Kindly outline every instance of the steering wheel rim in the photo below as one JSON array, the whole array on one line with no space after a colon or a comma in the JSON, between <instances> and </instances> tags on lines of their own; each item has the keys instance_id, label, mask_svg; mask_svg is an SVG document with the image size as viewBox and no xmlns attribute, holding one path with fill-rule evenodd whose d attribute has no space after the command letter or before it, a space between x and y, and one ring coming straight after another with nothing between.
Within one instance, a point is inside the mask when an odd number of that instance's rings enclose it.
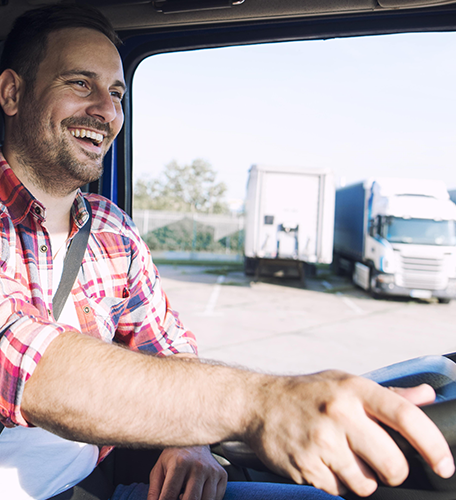
<instances>
[{"instance_id":1,"label":"steering wheel rim","mask_svg":"<svg viewBox=\"0 0 456 500\"><path fill-rule=\"evenodd\" d=\"M410 387L426 383L432 386L436 392L436 402L422 407L423 412L437 425L449 444L455 457L456 453L456 364L451 358L452 354L444 356L433 355L416 358L395 364L367 373L363 376L378 383L383 386ZM393 488L382 486L369 498L377 500L454 500L456 496L456 475L449 479L443 479L436 475L424 462L413 447L397 432L387 426L383 426L399 447L410 463L411 473L405 483L398 488ZM231 463L240 467L252 469L263 472L272 472L256 455L252 449L243 442L232 441L221 443L221 448L225 456ZM348 494L345 498L350 499L360 498L353 494ZM420 486L417 490L416 484Z\"/></svg>"}]
</instances>

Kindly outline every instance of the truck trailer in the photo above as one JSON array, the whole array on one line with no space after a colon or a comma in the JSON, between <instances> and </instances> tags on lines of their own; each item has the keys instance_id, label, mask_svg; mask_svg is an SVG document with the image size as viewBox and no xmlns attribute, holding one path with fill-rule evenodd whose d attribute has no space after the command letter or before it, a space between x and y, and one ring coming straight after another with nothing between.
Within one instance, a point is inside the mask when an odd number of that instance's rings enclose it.
<instances>
[{"instance_id":1,"label":"truck trailer","mask_svg":"<svg viewBox=\"0 0 456 500\"><path fill-rule=\"evenodd\" d=\"M449 303L456 295L456 206L451 200L444 181L413 179L376 178L368 180L336 190L335 224L333 266L337 274L349 273L357 285L375 295L392 295L428 299L435 297L442 303Z\"/></svg>"},{"instance_id":2,"label":"truck trailer","mask_svg":"<svg viewBox=\"0 0 456 500\"><path fill-rule=\"evenodd\" d=\"M245 233L245 274L253 274L261 268L261 264L265 262L278 264L303 263L313 265L319 263L331 264L332 260L334 221L335 187L333 172L326 169L271 167L260 165L253 165L249 172L245 210L246 214Z\"/></svg>"}]
</instances>

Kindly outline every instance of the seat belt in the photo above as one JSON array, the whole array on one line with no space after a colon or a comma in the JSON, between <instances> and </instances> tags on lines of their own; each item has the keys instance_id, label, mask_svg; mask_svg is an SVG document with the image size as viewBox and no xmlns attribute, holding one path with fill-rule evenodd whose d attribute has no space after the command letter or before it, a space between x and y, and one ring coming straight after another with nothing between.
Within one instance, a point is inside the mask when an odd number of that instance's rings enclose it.
<instances>
[{"instance_id":1,"label":"seat belt","mask_svg":"<svg viewBox=\"0 0 456 500\"><path fill-rule=\"evenodd\" d=\"M53 298L53 314L56 321L58 320L76 279L82 263L83 257L87 248L88 239L90 234L92 218L91 206L87 203L87 209L89 214L89 218L85 225L81 228L71 241L65 257L61 279Z\"/></svg>"},{"instance_id":2,"label":"seat belt","mask_svg":"<svg viewBox=\"0 0 456 500\"><path fill-rule=\"evenodd\" d=\"M80 228L70 243L64 261L62 275L56 292L53 298L53 314L56 321L58 320L68 297L70 293L82 264L83 257L87 248L88 240L91 231L92 215L90 204L86 201L86 207L89 214L89 218L82 228ZM5 427L0 422L0 434Z\"/></svg>"}]
</instances>

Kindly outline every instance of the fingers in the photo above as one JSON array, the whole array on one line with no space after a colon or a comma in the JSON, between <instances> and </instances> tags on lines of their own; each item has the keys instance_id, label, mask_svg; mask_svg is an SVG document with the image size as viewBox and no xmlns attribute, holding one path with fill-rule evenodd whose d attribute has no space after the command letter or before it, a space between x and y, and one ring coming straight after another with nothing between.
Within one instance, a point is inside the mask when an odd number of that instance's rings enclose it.
<instances>
[{"instance_id":1,"label":"fingers","mask_svg":"<svg viewBox=\"0 0 456 500\"><path fill-rule=\"evenodd\" d=\"M400 433L420 454L434 471L442 477L447 478L453 475L455 469L452 454L446 441L437 426L417 407L401 396L379 386L374 397L369 397L367 411L374 417Z\"/></svg>"},{"instance_id":2,"label":"fingers","mask_svg":"<svg viewBox=\"0 0 456 500\"><path fill-rule=\"evenodd\" d=\"M215 497L207 497L207 499L203 497L203 489L205 486L205 482L202 476L193 475L189 477L187 482L186 482L182 496L182 500L211 500ZM210 490L211 495L215 493L215 487L213 487L210 481L207 490Z\"/></svg>"},{"instance_id":3,"label":"fingers","mask_svg":"<svg viewBox=\"0 0 456 500\"><path fill-rule=\"evenodd\" d=\"M180 486L179 492L182 491L182 492L179 498L182 500L222 500L226 490L227 478L226 474L223 474L220 478L208 477L203 474L191 474ZM161 493L160 500L170 500L176 498L176 489L165 482ZM170 478L170 482L172 482L171 477Z\"/></svg>"},{"instance_id":4,"label":"fingers","mask_svg":"<svg viewBox=\"0 0 456 500\"><path fill-rule=\"evenodd\" d=\"M228 474L225 473L220 479L217 485L216 489L215 500L222 500L225 494L228 478ZM205 497L204 500L210 500L210 499L209 495L206 499Z\"/></svg>"},{"instance_id":5,"label":"fingers","mask_svg":"<svg viewBox=\"0 0 456 500\"><path fill-rule=\"evenodd\" d=\"M180 474L166 474L160 466L159 467L155 466L152 470L150 477L149 491L147 500L178 500L184 484L185 476Z\"/></svg>"},{"instance_id":6,"label":"fingers","mask_svg":"<svg viewBox=\"0 0 456 500\"><path fill-rule=\"evenodd\" d=\"M321 430L313 435L314 446L310 448L308 454L302 455L297 467L308 482L314 486L334 495L342 495L348 488L361 496L371 495L377 487L377 479L375 474L356 452L348 441L345 434L338 432L338 429L326 424ZM366 432L357 427L356 433Z\"/></svg>"},{"instance_id":7,"label":"fingers","mask_svg":"<svg viewBox=\"0 0 456 500\"><path fill-rule=\"evenodd\" d=\"M163 451L157 463L150 473L150 485L147 500L222 500L226 489L227 475L225 471L215 460L207 447L194 447L192 448L170 448Z\"/></svg>"},{"instance_id":8,"label":"fingers","mask_svg":"<svg viewBox=\"0 0 456 500\"><path fill-rule=\"evenodd\" d=\"M310 484L315 487L324 490L328 493L334 495L341 495L345 493L347 489L339 478L336 470L333 470L330 463L326 464L319 460L313 460L309 457L304 458L303 462L297 465L296 472L301 476L305 477L305 483ZM300 482L298 483L302 483L302 477Z\"/></svg>"},{"instance_id":9,"label":"fingers","mask_svg":"<svg viewBox=\"0 0 456 500\"><path fill-rule=\"evenodd\" d=\"M427 384L422 384L415 387L407 388L389 387L390 390L401 396L405 398L412 403L416 405L424 405L434 403L436 394L433 388Z\"/></svg>"},{"instance_id":10,"label":"fingers","mask_svg":"<svg viewBox=\"0 0 456 500\"><path fill-rule=\"evenodd\" d=\"M450 477L454 471L453 459L448 445L437 427L416 405L434 401L434 391L426 385L411 389L399 389L389 390L371 381L339 372L324 372L304 378L286 379L284 385L280 387L280 404L267 404L274 425L269 426L265 419L260 442L256 441L256 435L250 443L260 457L278 471L289 474L296 482L302 483L302 479L331 494L342 494L344 485L362 497L369 495L377 488L377 477L386 484L393 486L401 484L408 476L408 462L396 443L379 423L385 424L400 433L423 457L436 473L444 477Z\"/></svg>"},{"instance_id":11,"label":"fingers","mask_svg":"<svg viewBox=\"0 0 456 500\"><path fill-rule=\"evenodd\" d=\"M149 489L148 493L147 500L158 500L163 486L164 480L164 476L163 469L158 465L153 468L150 474L149 479Z\"/></svg>"},{"instance_id":12,"label":"fingers","mask_svg":"<svg viewBox=\"0 0 456 500\"><path fill-rule=\"evenodd\" d=\"M360 419L355 432L348 432L347 437L350 447L356 455L366 463L378 476L383 483L392 486L396 486L402 483L407 477L409 470L408 463L401 451L386 431L375 422L369 418Z\"/></svg>"}]
</instances>

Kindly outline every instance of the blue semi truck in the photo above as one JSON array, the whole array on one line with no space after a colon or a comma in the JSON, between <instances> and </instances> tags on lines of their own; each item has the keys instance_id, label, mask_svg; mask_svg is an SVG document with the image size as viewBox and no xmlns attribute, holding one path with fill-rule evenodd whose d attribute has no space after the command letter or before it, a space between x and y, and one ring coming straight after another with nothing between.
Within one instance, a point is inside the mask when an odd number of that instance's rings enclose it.
<instances>
[{"instance_id":1,"label":"blue semi truck","mask_svg":"<svg viewBox=\"0 0 456 500\"><path fill-rule=\"evenodd\" d=\"M431 180L378 178L368 180L336 190L334 247L333 264L336 274L351 274L355 284L377 295L407 296L424 299L437 298L440 303L448 303L456 296L456 206L450 199L444 182Z\"/></svg>"}]
</instances>

